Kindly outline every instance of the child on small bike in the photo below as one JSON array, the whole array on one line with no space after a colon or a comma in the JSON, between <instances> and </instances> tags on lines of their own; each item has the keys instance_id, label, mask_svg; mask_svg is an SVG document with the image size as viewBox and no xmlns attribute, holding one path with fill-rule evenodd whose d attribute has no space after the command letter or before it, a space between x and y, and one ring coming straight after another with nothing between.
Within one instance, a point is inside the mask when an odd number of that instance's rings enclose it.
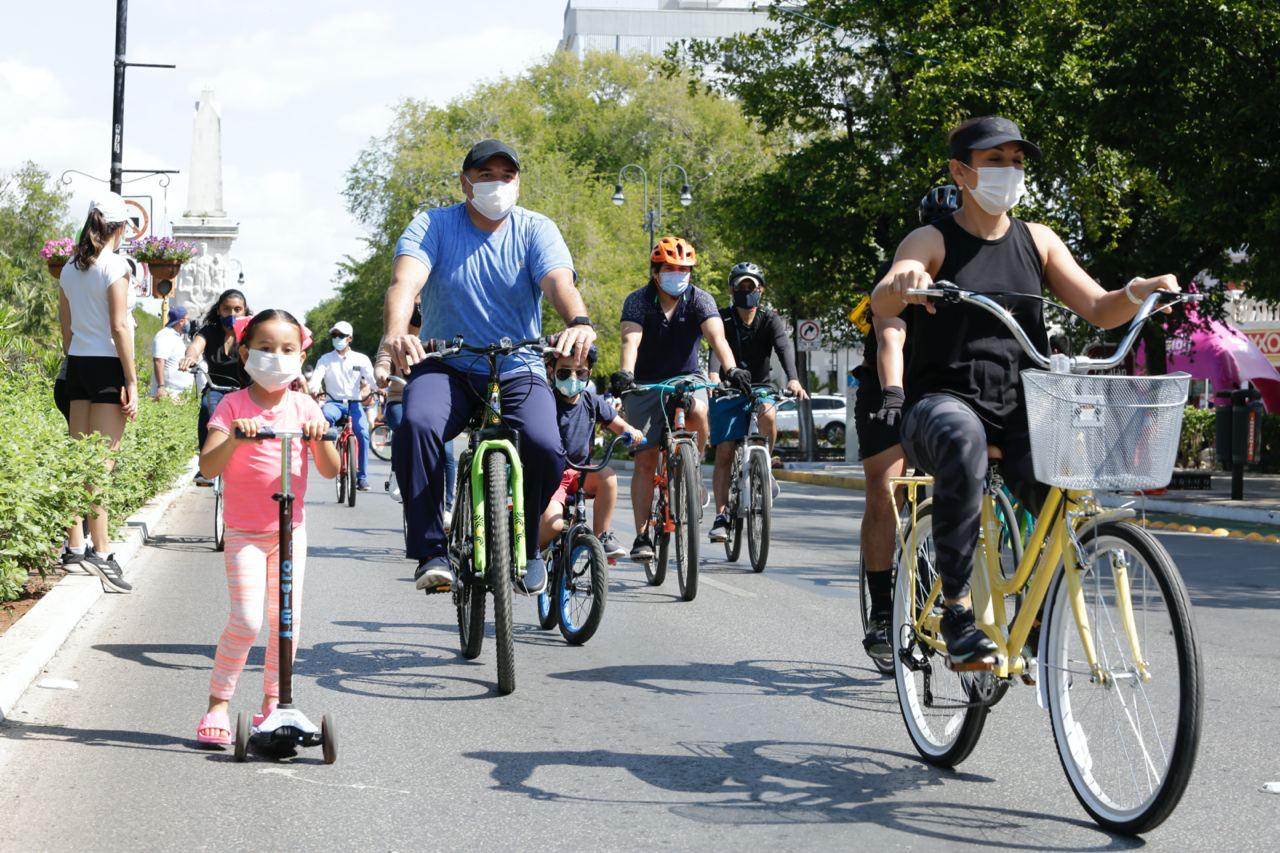
<instances>
[{"instance_id":1,"label":"child on small bike","mask_svg":"<svg viewBox=\"0 0 1280 853\"><path fill-rule=\"evenodd\" d=\"M308 449L322 477L333 478L340 467L336 447L321 440L330 426L318 404L308 394L289 388L301 374L304 349L311 342L305 328L288 312L272 308L238 325L239 356L252 383L248 387L228 394L221 400L209 421L209 434L200 457L200 470L207 478L222 476L227 500L225 561L230 603L229 618L217 646L206 712L197 725L197 743L212 746L231 744L232 736L228 707L251 647L263 624L264 597L272 625L278 619L279 535L278 507L272 496L280 487L280 452L277 444L253 440L262 428L301 430L305 439L295 444L290 466L294 494L293 571L294 584L293 625L296 646L305 572L306 538L303 525ZM278 660L277 631L270 630L268 637L261 716L267 716L278 700Z\"/></svg>"},{"instance_id":2,"label":"child on small bike","mask_svg":"<svg viewBox=\"0 0 1280 853\"><path fill-rule=\"evenodd\" d=\"M586 366L576 366L574 358L553 353L546 358L548 380L554 389L558 424L568 462L579 464L589 463L597 423L604 426L616 434L629 434L634 447L643 442L644 435L618 415L614 407L589 388L590 372L597 360L597 351L594 346L589 350ZM612 559L626 554L610 527L617 497L617 477L612 468L606 467L600 471L585 474L584 486L587 496L593 498L593 531L603 546L606 556ZM560 484L540 520L539 548L545 548L563 529L564 509L570 495L577 491L582 473L566 467Z\"/></svg>"}]
</instances>

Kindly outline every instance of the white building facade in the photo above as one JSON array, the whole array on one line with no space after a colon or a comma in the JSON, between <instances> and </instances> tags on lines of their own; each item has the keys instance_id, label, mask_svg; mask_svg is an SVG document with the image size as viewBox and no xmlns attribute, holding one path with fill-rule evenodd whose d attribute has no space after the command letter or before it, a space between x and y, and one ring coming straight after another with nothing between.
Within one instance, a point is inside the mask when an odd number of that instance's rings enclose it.
<instances>
[{"instance_id":1,"label":"white building facade","mask_svg":"<svg viewBox=\"0 0 1280 853\"><path fill-rule=\"evenodd\" d=\"M660 57L670 45L682 40L720 38L753 31L769 24L767 14L768 0L569 0L565 8L563 36L559 48L582 58L589 52L637 53Z\"/></svg>"}]
</instances>

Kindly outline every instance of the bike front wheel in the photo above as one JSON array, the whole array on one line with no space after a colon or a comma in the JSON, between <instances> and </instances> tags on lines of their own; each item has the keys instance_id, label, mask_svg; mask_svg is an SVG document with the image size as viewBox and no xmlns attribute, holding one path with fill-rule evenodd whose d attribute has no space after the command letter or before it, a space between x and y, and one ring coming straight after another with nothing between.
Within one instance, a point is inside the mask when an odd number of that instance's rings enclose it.
<instances>
[{"instance_id":1,"label":"bike front wheel","mask_svg":"<svg viewBox=\"0 0 1280 853\"><path fill-rule=\"evenodd\" d=\"M1091 673L1081 642L1082 631L1072 606L1073 590L1065 568L1060 568L1049 592L1044 618L1045 646L1042 669L1052 727L1061 762L1076 797L1097 823L1117 833L1136 834L1149 831L1164 821L1179 802L1190 779L1198 747L1203 711L1201 664L1186 589L1168 552L1150 535L1130 523L1110 522L1085 535L1077 605L1087 622L1099 669Z\"/></svg>"},{"instance_id":2,"label":"bike front wheel","mask_svg":"<svg viewBox=\"0 0 1280 853\"><path fill-rule=\"evenodd\" d=\"M764 455L753 452L750 456L749 473L749 513L746 526L750 558L753 570L757 573L763 572L767 564L771 526L772 500L770 473Z\"/></svg>"},{"instance_id":3,"label":"bike front wheel","mask_svg":"<svg viewBox=\"0 0 1280 853\"><path fill-rule=\"evenodd\" d=\"M384 461L390 461L392 453L391 448L392 430L384 424L379 424L370 432L370 447L376 457Z\"/></svg>"},{"instance_id":4,"label":"bike front wheel","mask_svg":"<svg viewBox=\"0 0 1280 853\"><path fill-rule=\"evenodd\" d=\"M485 578L494 600L495 641L497 649L498 691L501 695L508 695L515 690L514 649L512 611L512 583L515 578L512 545L512 512L508 482L507 455L494 451L485 456L485 514L487 558Z\"/></svg>"},{"instance_id":5,"label":"bike front wheel","mask_svg":"<svg viewBox=\"0 0 1280 853\"><path fill-rule=\"evenodd\" d=\"M701 510L699 491L700 467L696 449L692 443L682 443L678 446L676 462L671 475L676 565L678 583L683 601L693 601L697 594L698 574L699 519Z\"/></svg>"},{"instance_id":6,"label":"bike front wheel","mask_svg":"<svg viewBox=\"0 0 1280 853\"><path fill-rule=\"evenodd\" d=\"M969 755L980 737L988 712L987 696L992 692L994 680L989 673L957 673L947 667L944 654L925 642L914 627L914 618L943 609L941 590L931 596L938 575L932 529L931 504L926 501L917 509L913 540L911 528L907 530L904 539L909 549L914 541L914 554L900 552L897 561L892 626L893 667L901 712L909 735L918 752L929 763L944 767L953 767ZM914 560L914 571L909 570Z\"/></svg>"},{"instance_id":7,"label":"bike front wheel","mask_svg":"<svg viewBox=\"0 0 1280 853\"><path fill-rule=\"evenodd\" d=\"M572 645L580 645L588 641L597 631L605 610L608 582L608 563L602 546L596 536L583 529L574 535L569 558L557 578L556 602L558 606L560 631L565 640Z\"/></svg>"}]
</instances>

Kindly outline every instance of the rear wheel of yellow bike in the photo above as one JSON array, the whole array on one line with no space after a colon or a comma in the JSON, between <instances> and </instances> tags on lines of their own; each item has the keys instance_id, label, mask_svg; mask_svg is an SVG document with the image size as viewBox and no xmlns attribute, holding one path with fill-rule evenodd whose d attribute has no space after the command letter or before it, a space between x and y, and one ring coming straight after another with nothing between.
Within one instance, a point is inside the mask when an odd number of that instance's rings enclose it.
<instances>
[{"instance_id":1,"label":"rear wheel of yellow bike","mask_svg":"<svg viewBox=\"0 0 1280 853\"><path fill-rule=\"evenodd\" d=\"M992 676L986 672L955 672L946 667L945 656L922 641L913 627L912 615L942 608L941 593L931 599L930 594L937 574L930 502L926 501L918 508L915 526L915 564L914 583L905 554L898 554L892 627L893 667L901 711L913 744L925 760L938 766L952 767L968 756L981 736L994 686ZM910 548L912 532L908 529L905 540Z\"/></svg>"},{"instance_id":2,"label":"rear wheel of yellow bike","mask_svg":"<svg viewBox=\"0 0 1280 853\"><path fill-rule=\"evenodd\" d=\"M1071 602L1071 590L1065 570L1060 568L1050 589L1044 622L1045 646L1041 670L1059 756L1074 793L1096 822L1112 831L1136 835L1158 826L1176 807L1189 781L1198 747L1203 707L1201 667L1186 589L1167 551L1151 536L1131 523L1104 523L1085 535L1081 593L1101 678L1090 672ZM1127 629L1123 603L1126 584L1132 612L1132 633ZM1135 664L1134 638L1144 665Z\"/></svg>"}]
</instances>

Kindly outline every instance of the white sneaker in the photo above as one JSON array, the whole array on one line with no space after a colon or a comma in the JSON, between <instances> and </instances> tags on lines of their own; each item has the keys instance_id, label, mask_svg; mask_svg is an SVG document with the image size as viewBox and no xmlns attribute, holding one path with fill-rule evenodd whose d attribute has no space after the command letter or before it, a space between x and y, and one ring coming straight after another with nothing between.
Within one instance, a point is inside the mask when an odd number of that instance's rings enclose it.
<instances>
[{"instance_id":1,"label":"white sneaker","mask_svg":"<svg viewBox=\"0 0 1280 853\"><path fill-rule=\"evenodd\" d=\"M389 493L391 498L398 503L402 503L402 496L400 488L397 481L393 480L391 482L391 487Z\"/></svg>"},{"instance_id":2,"label":"white sneaker","mask_svg":"<svg viewBox=\"0 0 1280 853\"><path fill-rule=\"evenodd\" d=\"M450 532L453 513L449 510L444 510L442 513L442 518L443 528L446 534Z\"/></svg>"}]
</instances>

